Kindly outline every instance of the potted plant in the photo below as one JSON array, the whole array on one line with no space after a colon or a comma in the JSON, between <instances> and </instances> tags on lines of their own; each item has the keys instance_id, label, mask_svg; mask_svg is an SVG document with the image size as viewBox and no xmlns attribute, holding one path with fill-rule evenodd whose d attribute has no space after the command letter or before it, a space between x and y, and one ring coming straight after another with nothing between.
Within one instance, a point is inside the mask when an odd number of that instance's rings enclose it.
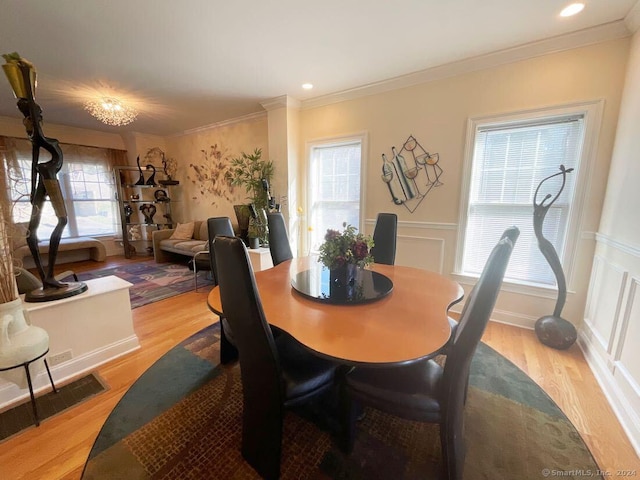
<instances>
[{"instance_id":1,"label":"potted plant","mask_svg":"<svg viewBox=\"0 0 640 480\"><path fill-rule=\"evenodd\" d=\"M255 233L263 244L267 242L267 230L266 223L261 220L269 205L269 199L268 187L273 176L274 170L272 161L262 159L262 150L257 148L250 154L242 152L240 156L231 159L230 166L225 176L231 186L244 186L248 196L249 204L253 205L256 211ZM243 230L247 228L247 236L249 227L249 219L254 216L251 215L248 206L234 206L242 236Z\"/></svg>"}]
</instances>

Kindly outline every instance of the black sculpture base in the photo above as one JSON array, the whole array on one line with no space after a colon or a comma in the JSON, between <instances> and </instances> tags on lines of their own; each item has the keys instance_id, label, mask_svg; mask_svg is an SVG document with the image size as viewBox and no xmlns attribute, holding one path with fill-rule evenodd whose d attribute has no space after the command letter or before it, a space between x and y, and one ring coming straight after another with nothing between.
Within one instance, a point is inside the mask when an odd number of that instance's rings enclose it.
<instances>
[{"instance_id":1,"label":"black sculpture base","mask_svg":"<svg viewBox=\"0 0 640 480\"><path fill-rule=\"evenodd\" d=\"M575 343L577 336L577 332L574 326L568 321L560 317L556 317L552 315L548 315L540 318L536 321L535 327L535 331L541 343L556 349L563 350L568 348Z\"/></svg>"},{"instance_id":2,"label":"black sculpture base","mask_svg":"<svg viewBox=\"0 0 640 480\"><path fill-rule=\"evenodd\" d=\"M63 286L59 288L50 287L46 288L39 288L26 293L25 298L25 302L45 302L63 299L74 296L87 291L88 288L85 282L68 282L63 284Z\"/></svg>"}]
</instances>

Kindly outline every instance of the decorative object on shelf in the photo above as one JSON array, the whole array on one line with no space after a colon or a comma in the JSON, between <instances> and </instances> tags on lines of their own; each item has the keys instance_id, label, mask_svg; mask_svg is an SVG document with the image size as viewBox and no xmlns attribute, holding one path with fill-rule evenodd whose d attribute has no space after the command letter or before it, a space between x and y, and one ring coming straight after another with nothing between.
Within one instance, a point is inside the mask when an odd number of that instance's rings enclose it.
<instances>
[{"instance_id":1,"label":"decorative object on shelf","mask_svg":"<svg viewBox=\"0 0 640 480\"><path fill-rule=\"evenodd\" d=\"M145 184L151 186L155 186L157 185L155 181L156 170L155 166L151 164L147 164L146 167L147 170L152 170L152 174L147 180Z\"/></svg>"},{"instance_id":2,"label":"decorative object on shelf","mask_svg":"<svg viewBox=\"0 0 640 480\"><path fill-rule=\"evenodd\" d=\"M153 224L153 217L156 213L156 209L155 205L145 203L140 206L140 210L144 217L145 221L145 223L149 224Z\"/></svg>"},{"instance_id":3,"label":"decorative object on shelf","mask_svg":"<svg viewBox=\"0 0 640 480\"><path fill-rule=\"evenodd\" d=\"M140 156L138 155L136 160L137 166L139 173L139 177L135 184L136 185L145 185L145 181L142 169L140 163Z\"/></svg>"},{"instance_id":4,"label":"decorative object on shelf","mask_svg":"<svg viewBox=\"0 0 640 480\"><path fill-rule=\"evenodd\" d=\"M328 229L325 235L325 242L319 247L319 256L318 261L322 263L331 271L348 264L353 264L362 269L374 261L370 251L374 244L372 238L361 233L358 233L356 228L344 222L343 225L344 230L341 232L332 229Z\"/></svg>"},{"instance_id":5,"label":"decorative object on shelf","mask_svg":"<svg viewBox=\"0 0 640 480\"><path fill-rule=\"evenodd\" d=\"M397 205L403 205L410 213L414 212L432 188L444 185L440 180L443 171L439 164L439 153L428 153L411 134L404 143L401 150L397 151L395 146L391 148L392 154L390 161L386 154L382 153L382 180L387 186L393 203ZM410 160L405 159L405 155L410 155Z\"/></svg>"},{"instance_id":6,"label":"decorative object on shelf","mask_svg":"<svg viewBox=\"0 0 640 480\"><path fill-rule=\"evenodd\" d=\"M533 201L534 211L533 221L534 231L538 241L538 246L547 261L550 265L556 278L558 290L558 296L553 314L541 317L536 321L535 330L540 341L547 346L558 349L567 349L577 340L577 332L573 324L560 316L566 300L566 282L561 263L553 244L543 236L543 224L548 210L558 199L566 184L566 175L572 172L573 168L566 169L563 164L559 166L560 172L551 175L543 179L538 186L535 192ZM562 176L562 183L556 195L547 194L538 204L537 200L540 189L545 182L560 175Z\"/></svg>"},{"instance_id":7,"label":"decorative object on shelf","mask_svg":"<svg viewBox=\"0 0 640 480\"><path fill-rule=\"evenodd\" d=\"M140 225L131 225L128 230L129 238L131 241L135 241L140 240L142 239L141 228L140 230ZM135 253L135 248L134 251Z\"/></svg>"},{"instance_id":8,"label":"decorative object on shelf","mask_svg":"<svg viewBox=\"0 0 640 480\"><path fill-rule=\"evenodd\" d=\"M173 224L173 220L171 214L167 213L165 214L163 214L163 216L166 220L166 223L170 225Z\"/></svg>"},{"instance_id":9,"label":"decorative object on shelf","mask_svg":"<svg viewBox=\"0 0 640 480\"><path fill-rule=\"evenodd\" d=\"M124 210L125 215L125 219L126 223L130 223L132 212L133 214L133 210L130 204L129 203L125 203L123 208Z\"/></svg>"},{"instance_id":10,"label":"decorative object on shelf","mask_svg":"<svg viewBox=\"0 0 640 480\"><path fill-rule=\"evenodd\" d=\"M86 102L84 108L93 116L105 124L112 126L122 126L132 123L137 117L138 112L132 107L124 103L119 99L112 97L102 97L102 98Z\"/></svg>"},{"instance_id":11,"label":"decorative object on shelf","mask_svg":"<svg viewBox=\"0 0 640 480\"><path fill-rule=\"evenodd\" d=\"M174 179L177 171L177 163L175 159L171 158L166 158L163 151L162 156L162 160L163 170L167 178L158 182L163 185L178 185L179 181Z\"/></svg>"},{"instance_id":12,"label":"decorative object on shelf","mask_svg":"<svg viewBox=\"0 0 640 480\"><path fill-rule=\"evenodd\" d=\"M166 191L161 189L159 189L154 192L154 197L156 201L161 202L167 202L170 200L168 196Z\"/></svg>"},{"instance_id":13,"label":"decorative object on shelf","mask_svg":"<svg viewBox=\"0 0 640 480\"><path fill-rule=\"evenodd\" d=\"M140 194L135 193L137 194L132 194L131 193L130 198L132 201L136 201L140 199Z\"/></svg>"},{"instance_id":14,"label":"decorative object on shelf","mask_svg":"<svg viewBox=\"0 0 640 480\"><path fill-rule=\"evenodd\" d=\"M57 175L63 164L63 155L57 140L45 136L42 129L42 109L35 101L36 71L34 66L15 52L3 56L7 63L2 66L17 99L17 107L23 115L25 128L32 145L32 160L30 201L32 208L28 229L30 233L27 237L27 243L42 282L43 287L25 294L25 302L45 302L77 295L87 290L87 285L82 282L61 282L55 279L54 272L57 255L62 234L67 222L67 213ZM38 234L44 203L48 197L58 220L50 237L47 267L45 272L38 244ZM40 149L46 150L52 157L40 162Z\"/></svg>"}]
</instances>

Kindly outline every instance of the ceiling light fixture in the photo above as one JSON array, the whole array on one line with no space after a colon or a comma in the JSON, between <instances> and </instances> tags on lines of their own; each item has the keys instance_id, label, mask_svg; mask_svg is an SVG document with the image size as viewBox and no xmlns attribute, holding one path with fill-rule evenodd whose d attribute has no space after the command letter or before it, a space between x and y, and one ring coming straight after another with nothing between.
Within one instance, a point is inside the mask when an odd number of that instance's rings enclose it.
<instances>
[{"instance_id":1,"label":"ceiling light fixture","mask_svg":"<svg viewBox=\"0 0 640 480\"><path fill-rule=\"evenodd\" d=\"M86 102L84 107L88 112L99 120L108 125L115 126L122 126L131 123L136 119L138 112L133 108L124 104L118 99L111 97L103 97L103 98Z\"/></svg>"},{"instance_id":2,"label":"ceiling light fixture","mask_svg":"<svg viewBox=\"0 0 640 480\"><path fill-rule=\"evenodd\" d=\"M309 90L313 88L313 84L309 83L304 83L303 85L302 83L302 88L306 90Z\"/></svg>"},{"instance_id":3,"label":"ceiling light fixture","mask_svg":"<svg viewBox=\"0 0 640 480\"><path fill-rule=\"evenodd\" d=\"M585 7L584 3L574 3L572 4L571 4L566 7L561 11L560 16L565 17L573 16L574 15L582 11Z\"/></svg>"}]
</instances>

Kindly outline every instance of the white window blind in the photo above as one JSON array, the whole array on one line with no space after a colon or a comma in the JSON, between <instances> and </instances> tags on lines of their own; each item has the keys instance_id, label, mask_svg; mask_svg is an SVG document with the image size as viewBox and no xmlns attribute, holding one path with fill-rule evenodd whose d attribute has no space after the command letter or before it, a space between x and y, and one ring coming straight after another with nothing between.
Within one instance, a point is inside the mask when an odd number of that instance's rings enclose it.
<instances>
[{"instance_id":1,"label":"white window blind","mask_svg":"<svg viewBox=\"0 0 640 480\"><path fill-rule=\"evenodd\" d=\"M310 170L310 183L309 194L310 214L309 218L311 251L316 251L324 241L324 236L328 228L342 230L343 221L359 228L360 217L361 142L357 141L337 145L315 146L311 147Z\"/></svg>"},{"instance_id":2,"label":"white window blind","mask_svg":"<svg viewBox=\"0 0 640 480\"><path fill-rule=\"evenodd\" d=\"M545 219L543 231L545 236L555 247L561 260L564 252L572 201L584 136L584 117L579 115L548 118L534 122L485 126L479 125L476 131L473 156L462 265L462 274L476 276L480 274L490 252L505 228L515 224L520 230L521 234L511 258L505 278L519 282L551 286L555 284L555 276L539 250L533 228L533 201L535 190L542 179L559 171L560 165L577 170L567 175L567 183L561 195L549 210ZM538 203L548 194L556 196L563 178L558 176L544 183L538 195Z\"/></svg>"}]
</instances>

